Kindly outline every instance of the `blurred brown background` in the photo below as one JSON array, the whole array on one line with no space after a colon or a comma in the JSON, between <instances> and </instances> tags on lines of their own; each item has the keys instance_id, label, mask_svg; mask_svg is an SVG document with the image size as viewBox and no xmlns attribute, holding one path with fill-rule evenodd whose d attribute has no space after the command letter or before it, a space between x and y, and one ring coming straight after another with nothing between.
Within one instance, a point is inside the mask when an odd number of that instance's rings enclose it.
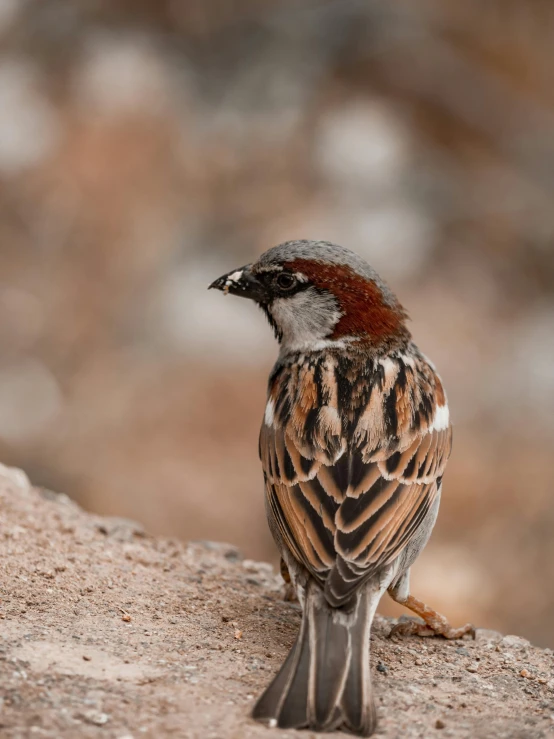
<instances>
[{"instance_id":1,"label":"blurred brown background","mask_svg":"<svg viewBox=\"0 0 554 739\"><path fill-rule=\"evenodd\" d=\"M0 0L0 461L25 468L35 483L68 492L89 510L140 519L151 531L193 539L224 539L238 544L249 557L276 559L265 521L257 445L267 374L277 353L270 331L254 306L206 291L209 281L287 238L326 238L358 250L382 273L411 312L416 340L437 364L448 388L455 425L455 450L446 476L442 510L432 542L414 570L414 592L453 618L528 636L539 644L554 646L554 7L550 0L426 0L233 0Z\"/></svg>"}]
</instances>

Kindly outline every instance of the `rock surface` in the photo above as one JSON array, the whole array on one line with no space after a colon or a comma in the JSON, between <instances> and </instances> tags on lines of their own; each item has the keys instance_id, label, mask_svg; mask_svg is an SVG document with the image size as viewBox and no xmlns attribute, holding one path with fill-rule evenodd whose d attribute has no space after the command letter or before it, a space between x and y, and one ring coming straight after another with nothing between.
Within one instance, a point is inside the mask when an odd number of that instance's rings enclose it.
<instances>
[{"instance_id":1,"label":"rock surface","mask_svg":"<svg viewBox=\"0 0 554 739\"><path fill-rule=\"evenodd\" d=\"M212 739L268 737L268 729L252 722L248 715L254 699L280 665L295 636L299 621L298 607L282 600L282 584L269 565L244 560L235 548L225 544L180 542L149 537L137 524L119 519L103 519L83 512L65 496L33 489L22 471L0 467L0 736L4 739L35 737L103 737L117 739L174 737ZM378 737L409 737L526 738L554 737L554 658L551 650L540 650L519 637L478 630L476 641L447 642L439 639L387 639L390 622L378 616L372 640L373 677L380 719ZM307 732L272 731L273 737L313 737Z\"/></svg>"}]
</instances>

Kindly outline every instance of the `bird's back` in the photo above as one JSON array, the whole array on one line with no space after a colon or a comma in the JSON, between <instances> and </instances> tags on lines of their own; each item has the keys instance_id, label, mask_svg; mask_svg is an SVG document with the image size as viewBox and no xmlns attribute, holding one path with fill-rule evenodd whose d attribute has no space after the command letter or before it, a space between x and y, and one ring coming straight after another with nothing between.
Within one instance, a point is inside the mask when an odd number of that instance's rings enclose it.
<instances>
[{"instance_id":1,"label":"bird's back","mask_svg":"<svg viewBox=\"0 0 554 739\"><path fill-rule=\"evenodd\" d=\"M271 527L280 549L285 549L318 581L331 605L344 605L370 576L394 561L417 533L438 495L443 472L451 449L451 428L445 394L438 374L412 343L407 351L375 356L364 351L316 352L291 356L277 365L270 379L268 402L260 437L260 451L266 484L267 506Z\"/></svg>"}]
</instances>

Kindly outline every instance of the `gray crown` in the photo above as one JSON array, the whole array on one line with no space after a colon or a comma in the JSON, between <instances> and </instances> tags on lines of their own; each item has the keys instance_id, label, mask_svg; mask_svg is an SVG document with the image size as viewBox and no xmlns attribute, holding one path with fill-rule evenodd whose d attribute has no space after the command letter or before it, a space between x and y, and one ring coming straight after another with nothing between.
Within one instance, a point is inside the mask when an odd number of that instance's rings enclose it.
<instances>
[{"instance_id":1,"label":"gray crown","mask_svg":"<svg viewBox=\"0 0 554 739\"><path fill-rule=\"evenodd\" d=\"M376 283L381 290L385 301L390 305L397 305L397 300L394 294L373 268L360 256L354 252L342 246L326 241L297 240L283 243L272 248L261 255L258 261L258 265L267 267L272 265L299 259L307 259L324 264L334 264L348 266L358 274Z\"/></svg>"}]
</instances>

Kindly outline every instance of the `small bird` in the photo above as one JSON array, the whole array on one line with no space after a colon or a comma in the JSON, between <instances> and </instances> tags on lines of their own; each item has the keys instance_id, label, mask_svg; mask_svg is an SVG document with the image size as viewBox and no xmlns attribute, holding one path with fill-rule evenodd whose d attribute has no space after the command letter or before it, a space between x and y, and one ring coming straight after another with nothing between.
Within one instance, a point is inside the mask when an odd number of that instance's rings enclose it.
<instances>
[{"instance_id":1,"label":"small bird","mask_svg":"<svg viewBox=\"0 0 554 739\"><path fill-rule=\"evenodd\" d=\"M330 242L298 240L281 244L264 253L257 261L220 277L209 287L251 299L264 310L280 345L279 357L271 373L259 448L264 474L267 518L273 536L290 575L303 612L299 634L282 668L255 705L252 717L271 726L328 731L343 730L367 737L376 729L376 712L371 688L369 650L371 625L378 604L385 591L424 620L399 623L392 631L401 634L439 635L451 639L475 632L470 624L454 629L444 617L410 594L409 570L428 540L437 517L445 467L451 450L452 432L445 391L435 368L412 341L404 308L380 277L359 255Z\"/></svg>"}]
</instances>

